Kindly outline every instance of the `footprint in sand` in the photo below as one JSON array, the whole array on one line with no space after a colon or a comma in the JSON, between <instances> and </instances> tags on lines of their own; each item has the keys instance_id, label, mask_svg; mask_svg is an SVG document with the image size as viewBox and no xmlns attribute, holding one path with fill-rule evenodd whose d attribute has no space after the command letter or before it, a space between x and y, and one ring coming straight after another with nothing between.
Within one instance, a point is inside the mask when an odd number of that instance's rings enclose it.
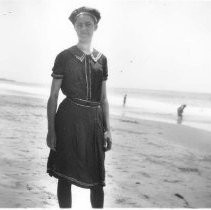
<instances>
[{"instance_id":1,"label":"footprint in sand","mask_svg":"<svg viewBox=\"0 0 211 210\"><path fill-rule=\"evenodd\" d=\"M141 175L145 177L150 178L151 177L148 173L142 172L141 171Z\"/></svg>"},{"instance_id":2,"label":"footprint in sand","mask_svg":"<svg viewBox=\"0 0 211 210\"><path fill-rule=\"evenodd\" d=\"M121 170L123 168L120 167L115 168Z\"/></svg>"},{"instance_id":3,"label":"footprint in sand","mask_svg":"<svg viewBox=\"0 0 211 210\"><path fill-rule=\"evenodd\" d=\"M120 199L116 199L115 202L115 203L119 204L126 203L126 199L122 198L118 198Z\"/></svg>"},{"instance_id":4,"label":"footprint in sand","mask_svg":"<svg viewBox=\"0 0 211 210\"><path fill-rule=\"evenodd\" d=\"M19 151L28 153L29 151L30 150L26 150L22 149Z\"/></svg>"},{"instance_id":5,"label":"footprint in sand","mask_svg":"<svg viewBox=\"0 0 211 210\"><path fill-rule=\"evenodd\" d=\"M171 180L165 179L162 181L170 183L178 183L182 181L178 180Z\"/></svg>"},{"instance_id":6,"label":"footprint in sand","mask_svg":"<svg viewBox=\"0 0 211 210\"><path fill-rule=\"evenodd\" d=\"M200 171L196 168L190 168L186 167L188 168L184 167L178 167L178 168L180 171L190 173L191 172L200 174Z\"/></svg>"},{"instance_id":7,"label":"footprint in sand","mask_svg":"<svg viewBox=\"0 0 211 210\"><path fill-rule=\"evenodd\" d=\"M50 199L48 200L52 199L56 199L56 196L52 195L52 196L44 191L45 192L41 191L43 192L35 191L37 192L33 192L33 194L38 195L40 195L38 196L42 199ZM48 194L44 196L43 195L43 194Z\"/></svg>"},{"instance_id":8,"label":"footprint in sand","mask_svg":"<svg viewBox=\"0 0 211 210\"><path fill-rule=\"evenodd\" d=\"M21 153L18 153L17 156L20 157L24 157L25 159L25 155Z\"/></svg>"},{"instance_id":9,"label":"footprint in sand","mask_svg":"<svg viewBox=\"0 0 211 210\"><path fill-rule=\"evenodd\" d=\"M133 202L128 202L128 203L132 208L136 208L139 207L140 209L140 207L137 203Z\"/></svg>"},{"instance_id":10,"label":"footprint in sand","mask_svg":"<svg viewBox=\"0 0 211 210\"><path fill-rule=\"evenodd\" d=\"M27 184L26 186L27 190L32 190L33 188Z\"/></svg>"},{"instance_id":11,"label":"footprint in sand","mask_svg":"<svg viewBox=\"0 0 211 210\"><path fill-rule=\"evenodd\" d=\"M36 169L35 172L31 172L31 175L35 176L39 174L38 173Z\"/></svg>"},{"instance_id":12,"label":"footprint in sand","mask_svg":"<svg viewBox=\"0 0 211 210\"><path fill-rule=\"evenodd\" d=\"M56 196L52 193L47 191L44 191L44 193L51 197L55 197Z\"/></svg>"},{"instance_id":13,"label":"footprint in sand","mask_svg":"<svg viewBox=\"0 0 211 210\"><path fill-rule=\"evenodd\" d=\"M46 205L51 205L46 201L42 201L43 204Z\"/></svg>"},{"instance_id":14,"label":"footprint in sand","mask_svg":"<svg viewBox=\"0 0 211 210\"><path fill-rule=\"evenodd\" d=\"M4 176L9 177L13 177L14 174L9 173L11 174L7 173L5 173Z\"/></svg>"},{"instance_id":15,"label":"footprint in sand","mask_svg":"<svg viewBox=\"0 0 211 210\"><path fill-rule=\"evenodd\" d=\"M150 146L153 146L159 148L163 148L163 145L160 145L152 142L148 142L146 143Z\"/></svg>"},{"instance_id":16,"label":"footprint in sand","mask_svg":"<svg viewBox=\"0 0 211 210\"><path fill-rule=\"evenodd\" d=\"M146 199L150 199L150 197L148 195L144 194L141 195Z\"/></svg>"}]
</instances>

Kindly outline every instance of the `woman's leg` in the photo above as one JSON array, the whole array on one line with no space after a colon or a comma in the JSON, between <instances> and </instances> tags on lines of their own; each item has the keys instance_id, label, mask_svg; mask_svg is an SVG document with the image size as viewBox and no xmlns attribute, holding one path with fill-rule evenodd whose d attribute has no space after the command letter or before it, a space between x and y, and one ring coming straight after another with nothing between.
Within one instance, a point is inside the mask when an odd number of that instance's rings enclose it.
<instances>
[{"instance_id":1,"label":"woman's leg","mask_svg":"<svg viewBox=\"0 0 211 210\"><path fill-rule=\"evenodd\" d=\"M57 194L59 206L61 208L71 208L72 206L72 201L71 188L71 184L66 180L62 179L58 179L58 183Z\"/></svg>"},{"instance_id":2,"label":"woman's leg","mask_svg":"<svg viewBox=\"0 0 211 210\"><path fill-rule=\"evenodd\" d=\"M102 186L96 186L92 188L91 187L90 197L92 208L103 208L104 202L104 191Z\"/></svg>"}]
</instances>

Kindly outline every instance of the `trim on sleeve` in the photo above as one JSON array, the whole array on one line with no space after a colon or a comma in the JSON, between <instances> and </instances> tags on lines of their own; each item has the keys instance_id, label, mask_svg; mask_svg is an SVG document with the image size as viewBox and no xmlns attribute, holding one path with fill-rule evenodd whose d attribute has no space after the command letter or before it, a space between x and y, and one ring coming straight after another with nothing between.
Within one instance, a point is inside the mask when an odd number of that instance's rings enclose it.
<instances>
[{"instance_id":1,"label":"trim on sleeve","mask_svg":"<svg viewBox=\"0 0 211 210\"><path fill-rule=\"evenodd\" d=\"M65 76L64 75L52 73L51 76L55 79L61 79Z\"/></svg>"}]
</instances>

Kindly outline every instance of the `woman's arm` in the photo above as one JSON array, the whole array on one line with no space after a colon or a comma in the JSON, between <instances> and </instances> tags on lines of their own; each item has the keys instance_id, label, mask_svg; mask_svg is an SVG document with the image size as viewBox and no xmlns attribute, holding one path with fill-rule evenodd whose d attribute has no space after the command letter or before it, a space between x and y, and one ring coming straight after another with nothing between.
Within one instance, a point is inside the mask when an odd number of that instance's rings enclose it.
<instances>
[{"instance_id":1,"label":"woman's arm","mask_svg":"<svg viewBox=\"0 0 211 210\"><path fill-rule=\"evenodd\" d=\"M62 81L62 79L53 79L52 82L50 96L47 103L47 114L48 126L47 143L48 147L54 150L55 150L56 143L55 126L55 116L57 108L58 99L59 91L61 87Z\"/></svg>"},{"instance_id":2,"label":"woman's arm","mask_svg":"<svg viewBox=\"0 0 211 210\"><path fill-rule=\"evenodd\" d=\"M111 149L112 140L111 135L110 125L109 114L109 106L107 97L106 88L106 81L103 81L102 86L101 100L101 104L103 112L103 115L105 123L105 131L104 135L105 141L105 151L107 151Z\"/></svg>"}]
</instances>

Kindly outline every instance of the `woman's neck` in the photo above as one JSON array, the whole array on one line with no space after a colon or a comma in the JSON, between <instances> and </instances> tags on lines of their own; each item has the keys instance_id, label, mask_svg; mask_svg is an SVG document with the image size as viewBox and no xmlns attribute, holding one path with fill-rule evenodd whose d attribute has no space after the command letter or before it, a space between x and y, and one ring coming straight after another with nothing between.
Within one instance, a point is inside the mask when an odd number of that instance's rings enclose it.
<instances>
[{"instance_id":1,"label":"woman's neck","mask_svg":"<svg viewBox=\"0 0 211 210\"><path fill-rule=\"evenodd\" d=\"M78 42L77 47L86 54L91 54L93 50L91 49L93 49L91 45L91 41L90 43L86 43Z\"/></svg>"}]
</instances>

